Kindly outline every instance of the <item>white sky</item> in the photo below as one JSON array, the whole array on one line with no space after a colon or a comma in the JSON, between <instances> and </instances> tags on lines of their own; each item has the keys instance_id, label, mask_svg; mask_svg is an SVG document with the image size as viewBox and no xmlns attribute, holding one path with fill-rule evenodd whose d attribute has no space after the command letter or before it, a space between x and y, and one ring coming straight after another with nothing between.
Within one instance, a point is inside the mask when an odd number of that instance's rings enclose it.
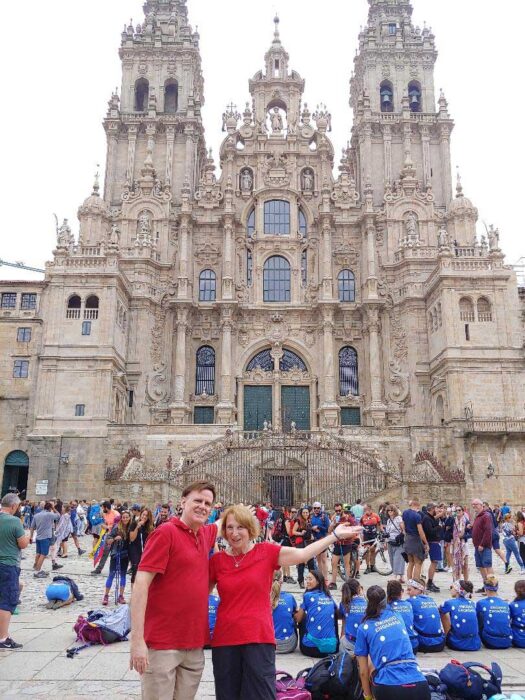
<instances>
[{"instance_id":1,"label":"white sky","mask_svg":"<svg viewBox=\"0 0 525 700\"><path fill-rule=\"evenodd\" d=\"M118 52L122 27L132 17L135 24L143 19L142 0L30 0L6 3L2 11L4 29L0 49L4 88L1 188L3 202L0 235L0 259L41 267L50 257L55 241L53 212L69 219L75 233L79 230L75 211L90 193L97 162L104 173L105 134L101 125L111 92L121 82ZM452 139L452 163L460 165L464 188L480 212L479 231L483 230L482 221L500 226L501 243L510 264L525 254L522 218L523 195L525 90L521 80L524 8L519 0L414 0L414 22L422 26L425 20L435 33L439 55L436 72L436 90L443 86L456 127ZM365 24L369 5L364 0L197 0L188 0L190 23L199 27L205 84L204 117L208 144L216 156L221 140L221 114L232 99L241 112L249 96L248 81L263 65L263 57L273 38L273 16L278 10L282 42L290 55L290 65L306 79L305 99L311 108L320 102L326 103L333 116L333 137L337 158L350 133L349 83L360 25ZM24 279L36 277L3 266L0 279Z\"/></svg>"}]
</instances>

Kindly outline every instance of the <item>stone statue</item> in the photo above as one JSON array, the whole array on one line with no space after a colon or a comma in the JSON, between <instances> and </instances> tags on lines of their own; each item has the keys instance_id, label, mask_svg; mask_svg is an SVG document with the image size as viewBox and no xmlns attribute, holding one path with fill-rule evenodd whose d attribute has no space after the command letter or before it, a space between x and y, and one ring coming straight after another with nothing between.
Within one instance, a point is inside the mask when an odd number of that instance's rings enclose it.
<instances>
[{"instance_id":1,"label":"stone statue","mask_svg":"<svg viewBox=\"0 0 525 700\"><path fill-rule=\"evenodd\" d=\"M72 232L70 227L68 223L68 219L64 218L62 225L59 227L57 227L57 242L59 246L64 247L68 247L74 242Z\"/></svg>"},{"instance_id":2,"label":"stone statue","mask_svg":"<svg viewBox=\"0 0 525 700\"><path fill-rule=\"evenodd\" d=\"M406 238L406 243L410 245L419 244L418 220L414 212L409 212L405 220Z\"/></svg>"},{"instance_id":3,"label":"stone statue","mask_svg":"<svg viewBox=\"0 0 525 700\"><path fill-rule=\"evenodd\" d=\"M283 121L278 107L274 107L272 112L270 116L272 129L272 133L280 133L283 129Z\"/></svg>"},{"instance_id":4,"label":"stone statue","mask_svg":"<svg viewBox=\"0 0 525 700\"><path fill-rule=\"evenodd\" d=\"M448 234L447 229L443 226L439 229L438 236L438 246L439 248L443 248L448 247L449 243Z\"/></svg>"},{"instance_id":5,"label":"stone statue","mask_svg":"<svg viewBox=\"0 0 525 700\"><path fill-rule=\"evenodd\" d=\"M265 420L263 423L263 431L267 431L268 429L268 421Z\"/></svg>"},{"instance_id":6,"label":"stone statue","mask_svg":"<svg viewBox=\"0 0 525 700\"><path fill-rule=\"evenodd\" d=\"M120 231L116 223L112 223L109 239L109 243L114 246L118 246L120 242Z\"/></svg>"},{"instance_id":7,"label":"stone statue","mask_svg":"<svg viewBox=\"0 0 525 700\"><path fill-rule=\"evenodd\" d=\"M487 232L490 251L495 251L499 250L499 230L495 229L493 225L490 225L488 232Z\"/></svg>"},{"instance_id":8,"label":"stone statue","mask_svg":"<svg viewBox=\"0 0 525 700\"><path fill-rule=\"evenodd\" d=\"M303 191L312 192L314 185L314 177L313 172L309 169L304 169L302 176L302 187Z\"/></svg>"},{"instance_id":9,"label":"stone statue","mask_svg":"<svg viewBox=\"0 0 525 700\"><path fill-rule=\"evenodd\" d=\"M145 211L140 214L139 219L139 233L142 235L149 235L151 230L151 225L149 216L148 212Z\"/></svg>"},{"instance_id":10,"label":"stone statue","mask_svg":"<svg viewBox=\"0 0 525 700\"><path fill-rule=\"evenodd\" d=\"M294 433L296 432L296 423L297 422L293 421L291 423L291 432Z\"/></svg>"},{"instance_id":11,"label":"stone statue","mask_svg":"<svg viewBox=\"0 0 525 700\"><path fill-rule=\"evenodd\" d=\"M154 188L154 193L157 197L162 195L162 184L160 180L161 179L156 178Z\"/></svg>"},{"instance_id":12,"label":"stone statue","mask_svg":"<svg viewBox=\"0 0 525 700\"><path fill-rule=\"evenodd\" d=\"M250 170L246 168L241 171L240 182L242 192L251 192L253 185L253 178Z\"/></svg>"}]
</instances>

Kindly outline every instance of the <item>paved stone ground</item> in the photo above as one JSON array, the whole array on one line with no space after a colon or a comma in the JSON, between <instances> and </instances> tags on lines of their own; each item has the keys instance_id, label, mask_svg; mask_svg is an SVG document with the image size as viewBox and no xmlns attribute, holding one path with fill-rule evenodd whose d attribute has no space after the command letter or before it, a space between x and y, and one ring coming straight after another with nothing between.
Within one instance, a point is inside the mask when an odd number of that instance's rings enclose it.
<instances>
[{"instance_id":1,"label":"paved stone ground","mask_svg":"<svg viewBox=\"0 0 525 700\"><path fill-rule=\"evenodd\" d=\"M0 698L9 698L58 696L66 700L96 695L123 700L140 697L140 684L137 674L128 669L129 643L125 642L105 647L98 646L84 650L73 659L68 659L64 651L76 641L72 628L77 616L100 605L103 592L104 576L91 576L92 565L86 554L79 559L73 546L67 560L61 560L65 567L59 572L74 577L86 598L82 601L56 611L46 610L44 591L51 578L38 580L34 579L32 569L34 550L34 544L26 552L26 557L22 563L22 580L25 586L19 616L12 617L11 636L25 646L20 651L0 652ZM451 658L488 662L494 659L502 666L506 691L525 692L525 650L511 649L503 652L492 652L485 650L475 653L446 652L420 657L422 668L440 668ZM277 668L295 673L313 663L296 651L290 655L278 657ZM214 698L210 652L206 651L205 671L198 696L199 700ZM514 571L508 576L503 576L503 566L498 559L496 571L500 577L503 597L509 600L513 598L513 586L519 575ZM438 601L445 600L450 582L450 574L437 574L436 581L443 591L435 596ZM373 574L361 577L364 587L374 584L386 585L386 578ZM300 601L301 592L298 586L286 586ZM473 578L478 588L480 581L479 576L474 573ZM83 541L88 545L92 538L85 537ZM49 570L50 564L46 561L44 568Z\"/></svg>"}]
</instances>

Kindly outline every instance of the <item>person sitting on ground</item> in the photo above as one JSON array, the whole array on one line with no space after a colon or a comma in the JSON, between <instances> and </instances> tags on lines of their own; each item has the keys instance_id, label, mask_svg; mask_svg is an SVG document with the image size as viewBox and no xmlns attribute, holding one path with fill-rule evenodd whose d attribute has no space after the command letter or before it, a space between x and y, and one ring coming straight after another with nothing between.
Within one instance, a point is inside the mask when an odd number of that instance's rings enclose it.
<instances>
[{"instance_id":1,"label":"person sitting on ground","mask_svg":"<svg viewBox=\"0 0 525 700\"><path fill-rule=\"evenodd\" d=\"M387 585L387 594L388 608L398 615L403 620L415 655L417 653L419 644L418 637L414 628L414 615L413 608L409 601L403 599L403 588L401 582L397 580L390 580Z\"/></svg>"},{"instance_id":2,"label":"person sitting on ground","mask_svg":"<svg viewBox=\"0 0 525 700\"><path fill-rule=\"evenodd\" d=\"M357 631L359 625L362 621L366 611L367 602L363 594L363 590L359 582L355 579L349 579L342 585L342 597L338 612L340 617L344 622L342 627L340 643L340 648L354 654Z\"/></svg>"},{"instance_id":3,"label":"person sitting on ground","mask_svg":"<svg viewBox=\"0 0 525 700\"><path fill-rule=\"evenodd\" d=\"M414 614L414 628L418 638L418 650L423 653L429 653L440 652L444 649L445 643L445 636L441 621L438 607L434 599L425 594L425 586L422 582L411 579L407 584L408 601L412 606Z\"/></svg>"},{"instance_id":4,"label":"person sitting on ground","mask_svg":"<svg viewBox=\"0 0 525 700\"><path fill-rule=\"evenodd\" d=\"M520 648L525 648L525 580L518 580L515 584L514 588L516 595L516 597L510 605L511 623L513 642L513 646Z\"/></svg>"},{"instance_id":5,"label":"person sitting on ground","mask_svg":"<svg viewBox=\"0 0 525 700\"><path fill-rule=\"evenodd\" d=\"M452 598L446 601L439 609L446 636L446 646L452 650L461 651L478 651L481 647L476 610L476 606L471 600L474 589L473 584L468 581L460 580L454 582L450 587Z\"/></svg>"},{"instance_id":6,"label":"person sitting on ground","mask_svg":"<svg viewBox=\"0 0 525 700\"><path fill-rule=\"evenodd\" d=\"M295 621L293 616L297 611L297 604L295 598L291 593L282 591L283 575L281 570L274 571L271 593L272 616L273 620L276 643L276 654L285 654L294 652L297 646L298 640Z\"/></svg>"},{"instance_id":7,"label":"person sitting on ground","mask_svg":"<svg viewBox=\"0 0 525 700\"><path fill-rule=\"evenodd\" d=\"M131 518L129 511L124 511L118 523L114 525L109 535L108 544L110 547L110 568L108 577L105 586L105 592L102 603L104 605L109 605L109 594L116 574L120 578L118 604L125 604L124 592L126 583L126 576L129 560L129 529Z\"/></svg>"},{"instance_id":8,"label":"person sitting on ground","mask_svg":"<svg viewBox=\"0 0 525 700\"><path fill-rule=\"evenodd\" d=\"M300 643L301 653L306 656L316 658L323 658L338 651L338 638L337 607L328 589L323 575L318 570L310 571L306 579L306 588L300 608L294 617L299 625Z\"/></svg>"},{"instance_id":9,"label":"person sitting on ground","mask_svg":"<svg viewBox=\"0 0 525 700\"><path fill-rule=\"evenodd\" d=\"M430 700L430 692L428 684L420 670L411 646L404 622L391 610L387 609L387 598L384 590L378 586L371 586L367 591L367 606L364 619L358 628L355 649L364 696L364 700L406 700Z\"/></svg>"},{"instance_id":10,"label":"person sitting on ground","mask_svg":"<svg viewBox=\"0 0 525 700\"><path fill-rule=\"evenodd\" d=\"M509 604L498 596L499 583L497 577L492 574L485 579L484 588L484 598L476 603L476 608L481 639L485 647L491 649L507 649L512 646L513 638L511 623L510 608Z\"/></svg>"}]
</instances>

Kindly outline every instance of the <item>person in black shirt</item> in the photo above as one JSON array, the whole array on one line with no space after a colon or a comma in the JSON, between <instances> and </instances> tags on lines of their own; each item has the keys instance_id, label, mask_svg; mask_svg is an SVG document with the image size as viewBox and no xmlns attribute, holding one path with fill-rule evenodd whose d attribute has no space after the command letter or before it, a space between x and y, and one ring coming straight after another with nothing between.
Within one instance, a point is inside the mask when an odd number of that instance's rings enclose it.
<instances>
[{"instance_id":1,"label":"person in black shirt","mask_svg":"<svg viewBox=\"0 0 525 700\"><path fill-rule=\"evenodd\" d=\"M140 513L138 520L131 523L129 534L129 542L128 546L131 575L131 583L132 589L135 580L138 568L147 539L149 535L154 529L153 515L151 510L147 508L143 508Z\"/></svg>"},{"instance_id":2,"label":"person in black shirt","mask_svg":"<svg viewBox=\"0 0 525 700\"><path fill-rule=\"evenodd\" d=\"M442 514L434 503L429 503L423 516L422 525L429 547L429 556L431 563L428 571L427 590L431 592L438 592L441 590L433 583L433 578L437 568L438 563L442 560L441 541L443 538L443 528L440 519Z\"/></svg>"}]
</instances>

